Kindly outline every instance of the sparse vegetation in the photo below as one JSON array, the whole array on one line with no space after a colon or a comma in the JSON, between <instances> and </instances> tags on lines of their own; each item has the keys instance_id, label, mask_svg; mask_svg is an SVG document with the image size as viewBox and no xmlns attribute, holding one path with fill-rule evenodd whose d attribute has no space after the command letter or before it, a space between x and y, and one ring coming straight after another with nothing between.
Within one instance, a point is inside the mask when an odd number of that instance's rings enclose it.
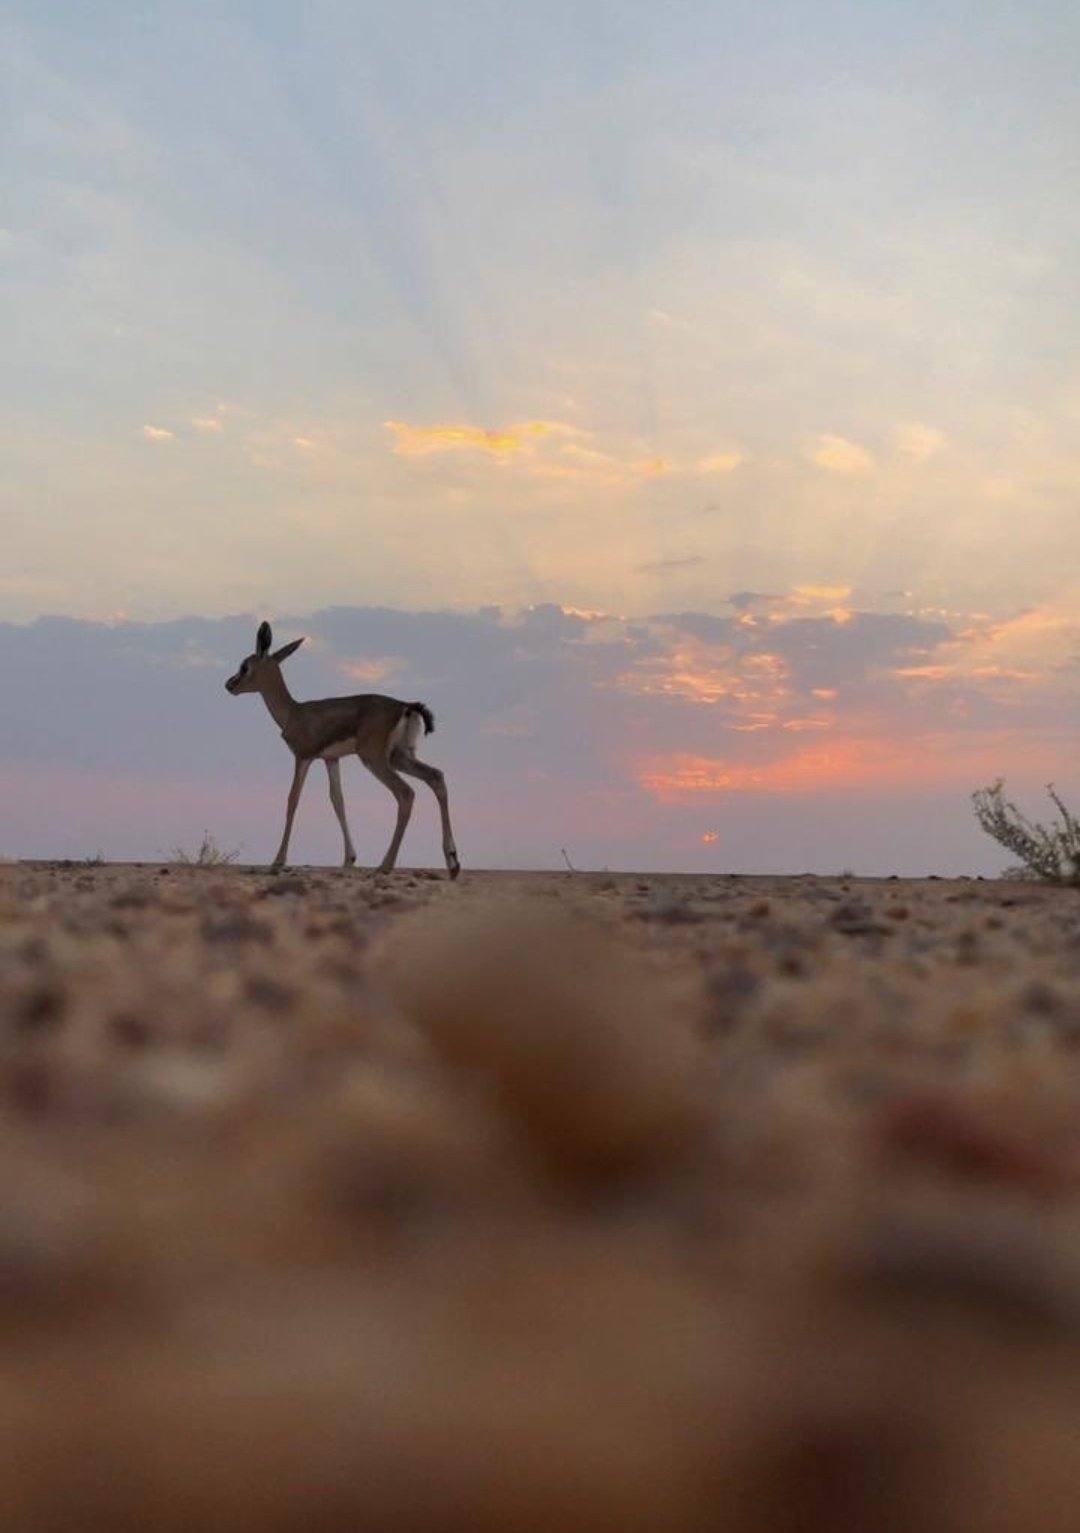
<instances>
[{"instance_id":1,"label":"sparse vegetation","mask_svg":"<svg viewBox=\"0 0 1080 1533\"><path fill-rule=\"evenodd\" d=\"M194 855L181 848L175 848L172 857L172 861L185 866L216 867L235 864L239 857L240 848L228 849L222 848L210 833L204 831L202 842Z\"/></svg>"},{"instance_id":2,"label":"sparse vegetation","mask_svg":"<svg viewBox=\"0 0 1080 1533\"><path fill-rule=\"evenodd\" d=\"M1005 796L1004 781L1000 779L972 795L976 816L981 828L997 842L1020 859L1020 865L1006 870L1003 876L1013 878L1031 878L1051 883L1080 885L1080 822L1069 811L1051 784L1047 784L1047 791L1059 815L1048 826L1030 820Z\"/></svg>"}]
</instances>

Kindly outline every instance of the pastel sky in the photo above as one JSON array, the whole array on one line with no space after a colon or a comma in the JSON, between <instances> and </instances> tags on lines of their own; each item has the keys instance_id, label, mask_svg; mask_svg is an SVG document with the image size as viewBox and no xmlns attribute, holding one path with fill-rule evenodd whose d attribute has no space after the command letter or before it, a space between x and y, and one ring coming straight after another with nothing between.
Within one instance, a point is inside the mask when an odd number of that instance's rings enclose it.
<instances>
[{"instance_id":1,"label":"pastel sky","mask_svg":"<svg viewBox=\"0 0 1080 1533\"><path fill-rule=\"evenodd\" d=\"M290 666L298 693L381 688L426 697L441 719L432 753L456 779L462 851L489 864L555 865L563 846L588 865L792 871L993 871L1002 861L972 823L967 793L1000 775L1027 794L1049 779L1080 797L1080 528L1080 14L1073 0L766 0L736 7L713 0L459 0L136 3L8 0L0 25L0 699L1 853L151 857L208 829L257 858L273 849L289 761L267 720L220 689L262 616L311 640ZM297 853L333 857L330 809L306 804ZM377 845L390 811L356 777L349 787ZM431 828L416 832L415 860L438 855Z\"/></svg>"}]
</instances>

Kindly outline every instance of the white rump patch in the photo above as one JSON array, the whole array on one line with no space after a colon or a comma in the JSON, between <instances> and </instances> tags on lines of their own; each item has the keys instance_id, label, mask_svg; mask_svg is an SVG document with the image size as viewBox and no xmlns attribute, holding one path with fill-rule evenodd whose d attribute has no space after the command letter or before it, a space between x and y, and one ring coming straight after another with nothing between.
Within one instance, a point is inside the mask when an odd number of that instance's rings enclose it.
<instances>
[{"instance_id":1,"label":"white rump patch","mask_svg":"<svg viewBox=\"0 0 1080 1533\"><path fill-rule=\"evenodd\" d=\"M411 712L403 715L391 731L388 744L391 752L399 749L410 755L415 754L416 745L423 729L423 720L419 713Z\"/></svg>"}]
</instances>

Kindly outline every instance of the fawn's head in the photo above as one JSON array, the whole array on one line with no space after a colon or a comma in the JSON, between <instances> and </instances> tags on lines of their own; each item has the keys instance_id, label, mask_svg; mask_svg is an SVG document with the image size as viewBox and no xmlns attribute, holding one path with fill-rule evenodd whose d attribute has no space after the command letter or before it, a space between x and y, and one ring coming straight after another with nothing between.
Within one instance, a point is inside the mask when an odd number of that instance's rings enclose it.
<instances>
[{"instance_id":1,"label":"fawn's head","mask_svg":"<svg viewBox=\"0 0 1080 1533\"><path fill-rule=\"evenodd\" d=\"M232 695L259 691L269 668L278 666L296 650L303 641L303 637L296 639L271 654L272 632L269 623L263 620L257 631L255 651L242 661L236 673L225 682L225 688Z\"/></svg>"}]
</instances>

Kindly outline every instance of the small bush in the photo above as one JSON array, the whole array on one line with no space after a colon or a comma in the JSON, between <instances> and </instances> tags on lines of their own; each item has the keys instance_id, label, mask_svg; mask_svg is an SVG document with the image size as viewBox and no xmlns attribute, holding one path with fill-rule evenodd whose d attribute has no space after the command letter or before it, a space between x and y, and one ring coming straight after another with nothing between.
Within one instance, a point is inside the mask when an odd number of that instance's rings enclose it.
<instances>
[{"instance_id":1,"label":"small bush","mask_svg":"<svg viewBox=\"0 0 1080 1533\"><path fill-rule=\"evenodd\" d=\"M1006 870L1004 877L1027 877L1060 884L1080 885L1080 821L1073 817L1051 785L1047 785L1047 791L1060 816L1048 826L1029 820L1004 794L1004 780L998 779L995 783L972 794L976 817L981 828L996 841L1020 859L1020 866Z\"/></svg>"},{"instance_id":2,"label":"small bush","mask_svg":"<svg viewBox=\"0 0 1080 1533\"><path fill-rule=\"evenodd\" d=\"M208 832L204 832L202 841L197 851L193 855L180 848L174 849L172 860L176 863L189 866L214 867L234 864L239 858L239 849L222 849Z\"/></svg>"}]
</instances>

